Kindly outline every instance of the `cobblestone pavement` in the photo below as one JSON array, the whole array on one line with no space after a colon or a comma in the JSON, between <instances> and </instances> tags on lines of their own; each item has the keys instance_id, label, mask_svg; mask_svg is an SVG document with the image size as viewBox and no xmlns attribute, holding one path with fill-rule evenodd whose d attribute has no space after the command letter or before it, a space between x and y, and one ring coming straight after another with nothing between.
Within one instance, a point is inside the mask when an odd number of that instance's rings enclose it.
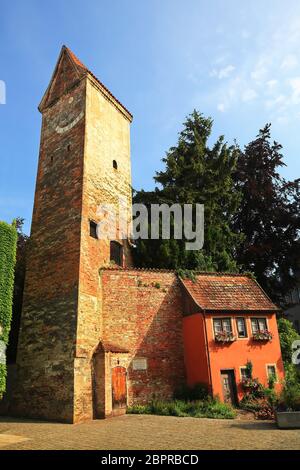
<instances>
[{"instance_id":1,"label":"cobblestone pavement","mask_svg":"<svg viewBox=\"0 0 300 470\"><path fill-rule=\"evenodd\" d=\"M110 419L94 421L88 423L73 425L0 417L0 449L88 449L105 450L132 449L157 450L162 449L173 450L186 449L191 450L214 449L300 449L300 430L277 430L275 423L260 421L219 420L140 415L126 415Z\"/></svg>"}]
</instances>

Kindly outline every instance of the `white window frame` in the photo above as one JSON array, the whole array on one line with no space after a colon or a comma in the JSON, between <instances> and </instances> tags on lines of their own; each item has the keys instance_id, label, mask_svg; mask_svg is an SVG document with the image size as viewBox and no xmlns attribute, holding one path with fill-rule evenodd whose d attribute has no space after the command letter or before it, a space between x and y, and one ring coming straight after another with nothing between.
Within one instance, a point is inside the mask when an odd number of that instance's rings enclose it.
<instances>
[{"instance_id":1,"label":"white window frame","mask_svg":"<svg viewBox=\"0 0 300 470\"><path fill-rule=\"evenodd\" d=\"M270 378L269 376L268 369L268 367L274 367L275 371L275 383L278 383L278 374L277 367L275 363L270 363L266 364L266 374L268 382Z\"/></svg>"}]
</instances>

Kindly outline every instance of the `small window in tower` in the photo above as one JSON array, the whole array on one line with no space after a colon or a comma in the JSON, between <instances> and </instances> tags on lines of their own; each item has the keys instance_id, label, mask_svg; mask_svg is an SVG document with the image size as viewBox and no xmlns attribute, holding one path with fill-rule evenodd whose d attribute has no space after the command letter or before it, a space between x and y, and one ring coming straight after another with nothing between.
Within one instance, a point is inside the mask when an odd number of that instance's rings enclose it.
<instances>
[{"instance_id":1,"label":"small window in tower","mask_svg":"<svg viewBox=\"0 0 300 470\"><path fill-rule=\"evenodd\" d=\"M113 167L116 171L118 169L118 165L116 160L113 160Z\"/></svg>"},{"instance_id":2,"label":"small window in tower","mask_svg":"<svg viewBox=\"0 0 300 470\"><path fill-rule=\"evenodd\" d=\"M69 143L67 146L67 151L69 152L71 150L71 146Z\"/></svg>"},{"instance_id":3,"label":"small window in tower","mask_svg":"<svg viewBox=\"0 0 300 470\"><path fill-rule=\"evenodd\" d=\"M98 239L97 232L97 223L93 221L90 221L90 236L93 238Z\"/></svg>"},{"instance_id":4,"label":"small window in tower","mask_svg":"<svg viewBox=\"0 0 300 470\"><path fill-rule=\"evenodd\" d=\"M115 241L111 241L110 244L110 261L120 266L123 266L123 249L122 245L118 242Z\"/></svg>"}]
</instances>

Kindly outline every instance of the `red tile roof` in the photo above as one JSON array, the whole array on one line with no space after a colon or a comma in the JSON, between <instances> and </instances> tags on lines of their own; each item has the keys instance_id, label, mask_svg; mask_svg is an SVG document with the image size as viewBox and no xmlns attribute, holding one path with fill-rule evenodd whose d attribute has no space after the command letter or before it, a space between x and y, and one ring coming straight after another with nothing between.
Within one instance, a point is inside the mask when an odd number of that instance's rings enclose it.
<instances>
[{"instance_id":1,"label":"red tile roof","mask_svg":"<svg viewBox=\"0 0 300 470\"><path fill-rule=\"evenodd\" d=\"M101 81L85 66L69 48L63 45L63 49L67 49L66 50L72 59L74 63L85 71L85 72L90 74L100 85L108 94L110 96L128 113L132 120L133 116L132 115L124 105L117 99Z\"/></svg>"},{"instance_id":2,"label":"red tile roof","mask_svg":"<svg viewBox=\"0 0 300 470\"><path fill-rule=\"evenodd\" d=\"M256 281L249 276L245 275L207 273L196 275L195 281L188 279L181 279L182 283L194 301L198 306L200 310L211 311L276 311L280 309L271 301L267 295L261 288Z\"/></svg>"}]
</instances>

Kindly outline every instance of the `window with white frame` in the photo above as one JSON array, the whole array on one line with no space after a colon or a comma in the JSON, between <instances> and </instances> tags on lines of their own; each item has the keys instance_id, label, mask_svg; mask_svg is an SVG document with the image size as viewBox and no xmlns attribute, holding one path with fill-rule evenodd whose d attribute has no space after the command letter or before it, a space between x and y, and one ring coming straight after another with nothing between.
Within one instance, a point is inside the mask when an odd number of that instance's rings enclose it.
<instances>
[{"instance_id":1,"label":"window with white frame","mask_svg":"<svg viewBox=\"0 0 300 470\"><path fill-rule=\"evenodd\" d=\"M216 335L217 334L224 331L228 333L232 333L232 329L231 320L230 318L225 318L219 319L221 318L215 318L217 319L213 319L214 334Z\"/></svg>"},{"instance_id":2,"label":"window with white frame","mask_svg":"<svg viewBox=\"0 0 300 470\"><path fill-rule=\"evenodd\" d=\"M267 373L268 379L273 379L277 380L276 367L275 365L270 364L268 365L267 366Z\"/></svg>"},{"instance_id":3,"label":"window with white frame","mask_svg":"<svg viewBox=\"0 0 300 470\"><path fill-rule=\"evenodd\" d=\"M267 330L267 325L266 318L252 318L251 321L252 333L255 334Z\"/></svg>"},{"instance_id":4,"label":"window with white frame","mask_svg":"<svg viewBox=\"0 0 300 470\"><path fill-rule=\"evenodd\" d=\"M238 336L240 338L246 338L247 336L247 331L246 322L245 318L241 317L238 317L236 320L236 324Z\"/></svg>"}]
</instances>

